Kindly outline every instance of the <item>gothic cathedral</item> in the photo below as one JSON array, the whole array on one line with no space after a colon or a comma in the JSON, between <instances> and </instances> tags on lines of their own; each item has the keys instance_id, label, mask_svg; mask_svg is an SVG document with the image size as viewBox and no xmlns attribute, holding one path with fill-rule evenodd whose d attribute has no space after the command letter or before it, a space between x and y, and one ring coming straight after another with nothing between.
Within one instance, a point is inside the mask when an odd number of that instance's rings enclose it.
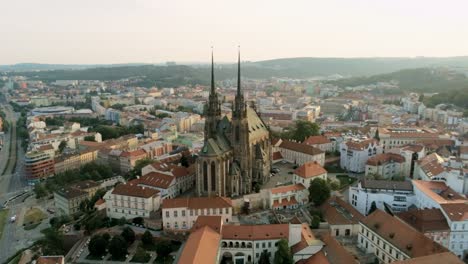
<instances>
[{"instance_id":1,"label":"gothic cathedral","mask_svg":"<svg viewBox=\"0 0 468 264\"><path fill-rule=\"evenodd\" d=\"M221 116L221 104L216 91L214 77L214 62L212 53L211 78L211 86L208 103L205 109L205 124L204 145L197 160L196 187L198 196L223 196L232 197L252 193L256 187L261 185L269 178L271 166L271 142L269 130L254 108L245 102L241 86L240 57L239 52L238 64L237 91L232 107L232 120Z\"/></svg>"}]
</instances>

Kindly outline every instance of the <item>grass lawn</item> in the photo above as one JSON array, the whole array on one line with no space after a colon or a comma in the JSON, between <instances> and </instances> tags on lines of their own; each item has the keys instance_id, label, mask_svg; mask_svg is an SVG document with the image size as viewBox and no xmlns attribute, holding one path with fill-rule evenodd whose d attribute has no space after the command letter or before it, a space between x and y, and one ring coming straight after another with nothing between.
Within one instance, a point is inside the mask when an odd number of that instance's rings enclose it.
<instances>
[{"instance_id":1,"label":"grass lawn","mask_svg":"<svg viewBox=\"0 0 468 264\"><path fill-rule=\"evenodd\" d=\"M33 209L29 209L25 214L24 219L24 225L32 224L36 223L40 223L41 221L47 217L47 215L37 208L31 208Z\"/></svg>"},{"instance_id":2,"label":"grass lawn","mask_svg":"<svg viewBox=\"0 0 468 264\"><path fill-rule=\"evenodd\" d=\"M8 213L8 209L3 209L5 210L0 210L0 237L2 237L4 227L7 221Z\"/></svg>"},{"instance_id":3,"label":"grass lawn","mask_svg":"<svg viewBox=\"0 0 468 264\"><path fill-rule=\"evenodd\" d=\"M340 188L343 188L354 183L357 180L354 178L350 177L346 175L337 175L336 177L340 182Z\"/></svg>"}]
</instances>

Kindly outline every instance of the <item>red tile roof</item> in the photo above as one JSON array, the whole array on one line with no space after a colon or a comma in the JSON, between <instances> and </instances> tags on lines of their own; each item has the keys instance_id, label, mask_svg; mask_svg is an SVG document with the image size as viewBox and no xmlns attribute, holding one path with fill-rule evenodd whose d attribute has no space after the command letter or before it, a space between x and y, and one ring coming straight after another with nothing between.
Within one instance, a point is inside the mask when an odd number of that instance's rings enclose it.
<instances>
[{"instance_id":1,"label":"red tile roof","mask_svg":"<svg viewBox=\"0 0 468 264\"><path fill-rule=\"evenodd\" d=\"M273 160L274 161L278 160L283 159L281 152L277 151L278 152L274 152L272 156Z\"/></svg>"},{"instance_id":2,"label":"red tile roof","mask_svg":"<svg viewBox=\"0 0 468 264\"><path fill-rule=\"evenodd\" d=\"M269 224L265 225L224 225L222 229L222 239L241 240L256 240L279 239L289 239L289 224Z\"/></svg>"},{"instance_id":3,"label":"red tile roof","mask_svg":"<svg viewBox=\"0 0 468 264\"><path fill-rule=\"evenodd\" d=\"M162 207L163 209L172 208L183 208L193 209L216 208L228 208L232 207L232 203L231 199L224 197L192 197L190 198L183 198L167 199L163 200Z\"/></svg>"},{"instance_id":4,"label":"red tile roof","mask_svg":"<svg viewBox=\"0 0 468 264\"><path fill-rule=\"evenodd\" d=\"M393 264L441 264L439 263L448 264L463 264L464 262L460 260L457 256L450 252L446 252L444 253L433 254L431 255L425 256L399 261L393 262Z\"/></svg>"},{"instance_id":5,"label":"red tile roof","mask_svg":"<svg viewBox=\"0 0 468 264\"><path fill-rule=\"evenodd\" d=\"M220 245L221 237L218 232L212 229L208 226L204 226L192 232L186 242L182 252L178 261L178 263L183 264L189 263L198 264L213 264L217 263L218 250Z\"/></svg>"},{"instance_id":6,"label":"red tile roof","mask_svg":"<svg viewBox=\"0 0 468 264\"><path fill-rule=\"evenodd\" d=\"M405 162L405 158L402 156L398 154L392 153L381 153L383 154L379 154L368 159L366 163L368 165L374 166L378 166L393 162L399 163L403 163Z\"/></svg>"},{"instance_id":7,"label":"red tile roof","mask_svg":"<svg viewBox=\"0 0 468 264\"><path fill-rule=\"evenodd\" d=\"M172 176L158 172L151 172L147 174L146 174L138 179L131 182L134 183L138 185L145 185L158 188L164 189L168 189L171 185L171 183L175 181L175 178Z\"/></svg>"},{"instance_id":8,"label":"red tile roof","mask_svg":"<svg viewBox=\"0 0 468 264\"><path fill-rule=\"evenodd\" d=\"M403 212L397 213L395 216L399 218L417 230L423 233L428 232L450 231L447 221L440 209L414 209Z\"/></svg>"},{"instance_id":9,"label":"red tile roof","mask_svg":"<svg viewBox=\"0 0 468 264\"><path fill-rule=\"evenodd\" d=\"M299 167L293 173L303 178L311 178L316 176L320 176L327 173L327 171L319 164L315 161L311 161L305 163Z\"/></svg>"},{"instance_id":10,"label":"red tile roof","mask_svg":"<svg viewBox=\"0 0 468 264\"><path fill-rule=\"evenodd\" d=\"M468 220L468 205L465 201L465 203L459 203L443 204L442 203L441 208L450 219L452 221L464 221Z\"/></svg>"},{"instance_id":11,"label":"red tile roof","mask_svg":"<svg viewBox=\"0 0 468 264\"><path fill-rule=\"evenodd\" d=\"M321 150L317 148L301 143L291 141L287 140L282 140L281 144L278 146L281 148L287 149L293 151L302 153L310 155L317 155L325 153Z\"/></svg>"},{"instance_id":12,"label":"red tile roof","mask_svg":"<svg viewBox=\"0 0 468 264\"><path fill-rule=\"evenodd\" d=\"M467 199L459 194L455 191L449 187L443 182L435 181L431 181L413 180L413 186L418 189L431 198L436 202L440 204L455 203L462 203L467 202Z\"/></svg>"},{"instance_id":13,"label":"red tile roof","mask_svg":"<svg viewBox=\"0 0 468 264\"><path fill-rule=\"evenodd\" d=\"M131 183L128 183L124 184L120 184L113 188L112 194L128 196L145 198L149 198L154 196L158 194L159 192L158 190L150 188L141 187Z\"/></svg>"},{"instance_id":14,"label":"red tile roof","mask_svg":"<svg viewBox=\"0 0 468 264\"><path fill-rule=\"evenodd\" d=\"M360 222L384 239L411 257L416 257L425 256L437 253L447 252L447 249L404 223L396 218L378 209Z\"/></svg>"},{"instance_id":15,"label":"red tile roof","mask_svg":"<svg viewBox=\"0 0 468 264\"><path fill-rule=\"evenodd\" d=\"M369 140L364 140L359 142L355 142L349 141L345 143L347 145L348 149L355 150L362 150L366 149L370 146L378 145L380 143L375 139L367 139Z\"/></svg>"},{"instance_id":16,"label":"red tile roof","mask_svg":"<svg viewBox=\"0 0 468 264\"><path fill-rule=\"evenodd\" d=\"M332 196L321 206L321 210L325 218L329 224L334 225L357 224L364 219L364 215L363 215L352 206L340 198L336 196Z\"/></svg>"},{"instance_id":17,"label":"red tile roof","mask_svg":"<svg viewBox=\"0 0 468 264\"><path fill-rule=\"evenodd\" d=\"M311 136L307 138L303 143L310 145L327 144L332 142L327 138L328 137L323 136Z\"/></svg>"},{"instance_id":18,"label":"red tile roof","mask_svg":"<svg viewBox=\"0 0 468 264\"><path fill-rule=\"evenodd\" d=\"M272 188L271 191L272 194L283 193L289 192L292 191L297 191L304 190L305 188L305 186L299 183L300 184L289 185Z\"/></svg>"},{"instance_id":19,"label":"red tile roof","mask_svg":"<svg viewBox=\"0 0 468 264\"><path fill-rule=\"evenodd\" d=\"M298 204L297 199L296 201L295 197L291 197L289 201L287 199L283 199L280 201L275 200L272 207L275 208L280 207L293 205Z\"/></svg>"}]
</instances>

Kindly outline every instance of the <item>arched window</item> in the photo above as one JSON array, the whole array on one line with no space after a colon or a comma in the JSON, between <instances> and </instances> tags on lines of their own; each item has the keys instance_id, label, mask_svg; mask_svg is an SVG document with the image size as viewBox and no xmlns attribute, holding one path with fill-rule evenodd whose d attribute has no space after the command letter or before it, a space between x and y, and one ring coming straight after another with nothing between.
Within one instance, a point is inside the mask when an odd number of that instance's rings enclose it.
<instances>
[{"instance_id":1,"label":"arched window","mask_svg":"<svg viewBox=\"0 0 468 264\"><path fill-rule=\"evenodd\" d=\"M207 161L203 162L203 189L204 191L208 191L208 167L206 162Z\"/></svg>"},{"instance_id":2,"label":"arched window","mask_svg":"<svg viewBox=\"0 0 468 264\"><path fill-rule=\"evenodd\" d=\"M211 189L214 191L216 191L216 166L214 162L212 162L211 165Z\"/></svg>"}]
</instances>

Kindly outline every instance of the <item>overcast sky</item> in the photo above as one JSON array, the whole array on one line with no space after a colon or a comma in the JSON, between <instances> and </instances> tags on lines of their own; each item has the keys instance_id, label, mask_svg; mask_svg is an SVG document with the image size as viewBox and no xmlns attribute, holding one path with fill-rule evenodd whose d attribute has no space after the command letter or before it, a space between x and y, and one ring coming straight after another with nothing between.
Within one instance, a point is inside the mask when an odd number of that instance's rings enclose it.
<instances>
[{"instance_id":1,"label":"overcast sky","mask_svg":"<svg viewBox=\"0 0 468 264\"><path fill-rule=\"evenodd\" d=\"M468 0L264 0L63 0L0 0L0 64L10 64L24 62L77 64L92 63L118 63L141 62L153 63L169 61L209 61L210 46L214 46L216 61L235 61L237 45L241 45L243 59L252 61L276 58L308 56L313 57L386 57L409 56L455 56L468 55Z\"/></svg>"}]
</instances>

